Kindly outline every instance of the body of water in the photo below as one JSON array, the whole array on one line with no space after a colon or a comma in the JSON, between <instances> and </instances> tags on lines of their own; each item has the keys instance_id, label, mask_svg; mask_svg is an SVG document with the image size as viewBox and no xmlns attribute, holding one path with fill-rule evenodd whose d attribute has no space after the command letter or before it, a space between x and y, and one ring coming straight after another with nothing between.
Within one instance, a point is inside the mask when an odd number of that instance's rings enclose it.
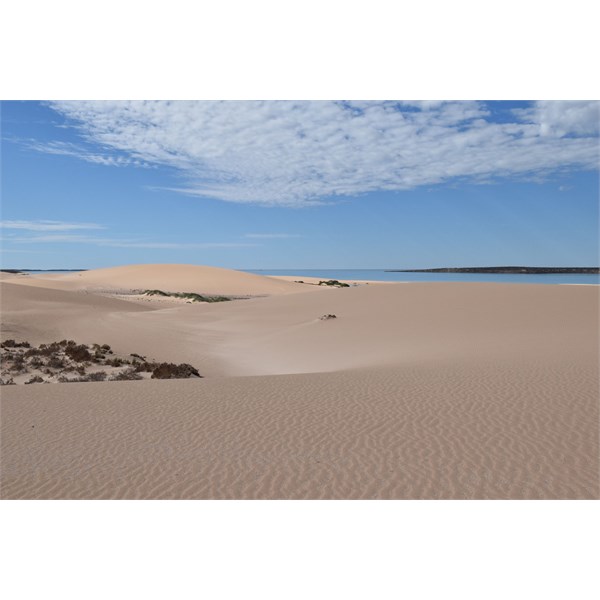
<instances>
[{"instance_id":1,"label":"body of water","mask_svg":"<svg viewBox=\"0 0 600 600\"><path fill-rule=\"evenodd\" d=\"M315 277L325 280L333 279L340 280L366 280L398 282L406 281L413 282L430 282L443 281L476 282L530 283L545 284L600 284L600 276L592 274L512 274L450 273L411 273L387 272L383 270L369 269L287 269L285 270L244 270L247 272L262 275L290 275L298 278L307 277Z\"/></svg>"},{"instance_id":2,"label":"body of water","mask_svg":"<svg viewBox=\"0 0 600 600\"><path fill-rule=\"evenodd\" d=\"M600 276L591 274L507 274L455 273L410 273L390 272L374 269L319 269L249 270L245 269L241 271L262 275L290 275L298 278L307 277L314 277L326 280L332 279L341 280L365 280L399 282L424 282L447 281L478 282L528 283L547 284L600 284ZM30 274L74 273L74 271L54 270L52 271L29 271Z\"/></svg>"}]
</instances>

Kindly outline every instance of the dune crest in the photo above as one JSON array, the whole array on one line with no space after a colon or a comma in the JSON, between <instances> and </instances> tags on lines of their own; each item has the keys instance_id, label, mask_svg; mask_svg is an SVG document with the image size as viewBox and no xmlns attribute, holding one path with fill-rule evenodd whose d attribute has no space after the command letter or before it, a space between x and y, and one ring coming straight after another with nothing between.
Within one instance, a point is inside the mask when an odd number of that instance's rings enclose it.
<instances>
[{"instance_id":1,"label":"dune crest","mask_svg":"<svg viewBox=\"0 0 600 600\"><path fill-rule=\"evenodd\" d=\"M91 270L77 273L71 273L56 277L56 281L69 284L75 289L159 289L171 292L193 292L211 294L251 295L266 295L291 293L307 290L300 284L287 281L280 281L267 277L234 270L214 267L182 264L142 264Z\"/></svg>"}]
</instances>

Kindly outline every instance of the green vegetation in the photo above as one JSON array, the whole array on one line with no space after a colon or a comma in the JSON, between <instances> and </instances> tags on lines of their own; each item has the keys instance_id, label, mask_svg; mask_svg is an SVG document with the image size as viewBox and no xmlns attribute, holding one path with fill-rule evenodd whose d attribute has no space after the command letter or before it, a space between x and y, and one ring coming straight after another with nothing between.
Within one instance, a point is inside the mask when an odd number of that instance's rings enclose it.
<instances>
[{"instance_id":1,"label":"green vegetation","mask_svg":"<svg viewBox=\"0 0 600 600\"><path fill-rule=\"evenodd\" d=\"M320 286L322 285L336 287L342 288L346 287L350 287L350 285L346 283L341 282L337 280L326 280L328 281L321 280L323 281L319 281L318 285Z\"/></svg>"},{"instance_id":2,"label":"green vegetation","mask_svg":"<svg viewBox=\"0 0 600 600\"><path fill-rule=\"evenodd\" d=\"M206 302L211 303L229 301L232 299L224 296L206 296L195 293L187 292L165 292L161 290L145 290L143 295L153 296L172 297L186 299L195 302Z\"/></svg>"}]
</instances>

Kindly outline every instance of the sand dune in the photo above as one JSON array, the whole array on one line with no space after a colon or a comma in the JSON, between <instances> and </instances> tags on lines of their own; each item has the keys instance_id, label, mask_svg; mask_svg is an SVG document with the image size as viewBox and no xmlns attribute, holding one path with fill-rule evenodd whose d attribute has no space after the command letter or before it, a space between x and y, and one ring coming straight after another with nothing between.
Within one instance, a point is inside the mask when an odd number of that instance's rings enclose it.
<instances>
[{"instance_id":1,"label":"sand dune","mask_svg":"<svg viewBox=\"0 0 600 600\"><path fill-rule=\"evenodd\" d=\"M306 290L306 288L293 282L283 281L239 271L204 266L172 264L150 264L148 265L135 265L92 270L55 276L46 280L68 285L73 289L97 290L102 289L157 289L176 292L194 292L202 294L245 295L263 295L293 293Z\"/></svg>"},{"instance_id":2,"label":"sand dune","mask_svg":"<svg viewBox=\"0 0 600 600\"><path fill-rule=\"evenodd\" d=\"M208 268L191 268L205 287L194 288L174 270L155 266L147 269L135 267L61 276L58 289L2 278L2 336L40 343L69 337L83 343L107 343L120 353L138 352L160 361L187 362L198 368L205 380L170 382L114 382L2 387L2 493L4 497L170 498L598 498L598 287L461 283L418 283L363 286L309 293L272 292L269 296L217 304L142 305L100 296L97 290L142 287L216 293L237 293L300 285L226 270L220 279ZM221 281L230 288L206 288L209 274L214 285ZM332 313L338 318L324 321L318 317Z\"/></svg>"},{"instance_id":3,"label":"sand dune","mask_svg":"<svg viewBox=\"0 0 600 600\"><path fill-rule=\"evenodd\" d=\"M97 328L102 328L102 323L112 315L128 315L149 310L149 308L135 304L96 295L77 293L61 290L24 286L6 282L0 283L0 298L2 310L2 339L13 338L38 343L57 341L73 334L86 338L93 337Z\"/></svg>"},{"instance_id":4,"label":"sand dune","mask_svg":"<svg viewBox=\"0 0 600 600\"><path fill-rule=\"evenodd\" d=\"M438 365L384 370L370 369L339 373L234 378L193 381L125 382L12 387L4 396L2 427L2 494L3 498L341 498L598 498L598 405L596 372L563 364L536 365L515 363L511 365L480 364L474 368Z\"/></svg>"}]
</instances>

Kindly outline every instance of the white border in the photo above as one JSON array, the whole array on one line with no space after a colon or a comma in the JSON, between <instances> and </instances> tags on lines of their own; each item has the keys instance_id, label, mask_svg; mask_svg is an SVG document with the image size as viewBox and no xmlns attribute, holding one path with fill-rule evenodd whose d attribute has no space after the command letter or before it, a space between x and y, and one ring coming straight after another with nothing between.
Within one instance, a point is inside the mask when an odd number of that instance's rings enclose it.
<instances>
[{"instance_id":1,"label":"white border","mask_svg":"<svg viewBox=\"0 0 600 600\"><path fill-rule=\"evenodd\" d=\"M304 1L136 2L106 0L99 2L22 0L2 6L0 99L111 98L151 98L246 99L250 98L523 99L587 99L600 97L596 63L597 21L590 2L581 0L534 2L429 1L409 2ZM1 502L1 591L6 598L128 598L401 598L525 598L595 598L599 592L594 560L600 535L598 502L271 502Z\"/></svg>"}]
</instances>

